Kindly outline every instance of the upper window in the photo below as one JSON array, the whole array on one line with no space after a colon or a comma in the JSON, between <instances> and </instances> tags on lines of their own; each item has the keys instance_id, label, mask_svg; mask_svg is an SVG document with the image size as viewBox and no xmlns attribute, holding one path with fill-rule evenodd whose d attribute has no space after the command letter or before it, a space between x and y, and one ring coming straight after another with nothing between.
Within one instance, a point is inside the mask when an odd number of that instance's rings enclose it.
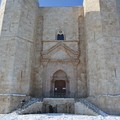
<instances>
[{"instance_id":1,"label":"upper window","mask_svg":"<svg viewBox=\"0 0 120 120\"><path fill-rule=\"evenodd\" d=\"M63 32L60 30L57 34L57 40L64 40L65 38Z\"/></svg>"}]
</instances>

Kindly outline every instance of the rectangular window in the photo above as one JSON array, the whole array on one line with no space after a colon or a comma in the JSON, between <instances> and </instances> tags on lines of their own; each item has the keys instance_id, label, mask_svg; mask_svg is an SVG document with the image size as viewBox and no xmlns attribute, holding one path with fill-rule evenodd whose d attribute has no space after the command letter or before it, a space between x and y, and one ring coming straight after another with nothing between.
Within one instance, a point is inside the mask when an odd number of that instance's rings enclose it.
<instances>
[{"instance_id":1,"label":"rectangular window","mask_svg":"<svg viewBox=\"0 0 120 120\"><path fill-rule=\"evenodd\" d=\"M57 40L64 40L64 35L62 34L58 34L57 36Z\"/></svg>"}]
</instances>

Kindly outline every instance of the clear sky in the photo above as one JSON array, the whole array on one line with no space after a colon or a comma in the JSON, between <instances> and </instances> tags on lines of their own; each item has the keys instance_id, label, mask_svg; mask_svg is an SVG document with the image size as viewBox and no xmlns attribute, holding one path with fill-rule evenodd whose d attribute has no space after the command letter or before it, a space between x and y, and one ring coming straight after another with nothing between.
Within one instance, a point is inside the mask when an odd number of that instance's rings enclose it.
<instances>
[{"instance_id":1,"label":"clear sky","mask_svg":"<svg viewBox=\"0 0 120 120\"><path fill-rule=\"evenodd\" d=\"M40 6L81 6L83 2L83 0L37 0L40 2ZM0 0L0 2L1 4L1 0Z\"/></svg>"},{"instance_id":2,"label":"clear sky","mask_svg":"<svg viewBox=\"0 0 120 120\"><path fill-rule=\"evenodd\" d=\"M83 0L39 0L40 2L40 6L81 6L83 2Z\"/></svg>"}]
</instances>

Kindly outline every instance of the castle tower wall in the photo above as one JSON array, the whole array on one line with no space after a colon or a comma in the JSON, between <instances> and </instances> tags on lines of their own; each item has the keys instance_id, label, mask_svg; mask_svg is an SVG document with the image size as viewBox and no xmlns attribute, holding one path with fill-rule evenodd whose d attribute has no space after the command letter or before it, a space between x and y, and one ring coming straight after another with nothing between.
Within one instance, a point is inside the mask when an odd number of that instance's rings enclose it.
<instances>
[{"instance_id":1,"label":"castle tower wall","mask_svg":"<svg viewBox=\"0 0 120 120\"><path fill-rule=\"evenodd\" d=\"M119 114L120 108L119 109L120 99L119 95L120 87L119 81L120 79L120 51L120 30L119 17L117 9L116 1L112 0L85 0L84 6L85 8L85 23L86 31L87 51L87 71L88 89L90 100L105 111L112 114Z\"/></svg>"},{"instance_id":2,"label":"castle tower wall","mask_svg":"<svg viewBox=\"0 0 120 120\"><path fill-rule=\"evenodd\" d=\"M37 10L38 8L35 0L26 0L28 1L22 0L14 0L16 1L10 0L6 0L8 1L4 1L6 5L5 6L5 10L2 25L2 27L0 39L0 82L1 80L0 87L0 105L1 103L0 109L0 113L7 113L13 110L19 105L23 98L24 100L28 94L29 95L30 90L31 78L32 58L34 47L36 19L37 19Z\"/></svg>"},{"instance_id":3,"label":"castle tower wall","mask_svg":"<svg viewBox=\"0 0 120 120\"><path fill-rule=\"evenodd\" d=\"M1 35L2 24L4 15L6 3L6 0L2 0L0 6L0 33Z\"/></svg>"},{"instance_id":4,"label":"castle tower wall","mask_svg":"<svg viewBox=\"0 0 120 120\"><path fill-rule=\"evenodd\" d=\"M87 54L87 70L88 88L88 92L89 96L102 94L106 93L106 88L101 89L103 81L104 78L105 80L105 73L103 72L105 68L105 59L104 50L104 46L101 46L105 43L103 43L102 24L101 18L100 7L99 0L90 0L92 1L86 0L84 4L85 18L85 28L86 36ZM103 44L102 45L98 45L101 44Z\"/></svg>"}]
</instances>

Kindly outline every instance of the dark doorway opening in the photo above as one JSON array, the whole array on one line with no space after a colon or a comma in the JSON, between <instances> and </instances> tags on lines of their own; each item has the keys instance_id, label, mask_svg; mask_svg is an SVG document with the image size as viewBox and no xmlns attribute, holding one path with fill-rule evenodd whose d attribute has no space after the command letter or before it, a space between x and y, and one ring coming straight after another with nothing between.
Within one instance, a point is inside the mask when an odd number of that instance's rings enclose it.
<instances>
[{"instance_id":1,"label":"dark doorway opening","mask_svg":"<svg viewBox=\"0 0 120 120\"><path fill-rule=\"evenodd\" d=\"M50 105L49 108L49 113L54 113L53 107Z\"/></svg>"},{"instance_id":2,"label":"dark doorway opening","mask_svg":"<svg viewBox=\"0 0 120 120\"><path fill-rule=\"evenodd\" d=\"M56 80L55 83L54 92L54 96L57 97L62 97L66 96L66 81L62 80Z\"/></svg>"},{"instance_id":3,"label":"dark doorway opening","mask_svg":"<svg viewBox=\"0 0 120 120\"><path fill-rule=\"evenodd\" d=\"M60 70L56 71L53 75L53 77L51 81L51 86L50 97L60 98L64 98L69 97L69 82L67 76L67 75L64 71Z\"/></svg>"}]
</instances>

